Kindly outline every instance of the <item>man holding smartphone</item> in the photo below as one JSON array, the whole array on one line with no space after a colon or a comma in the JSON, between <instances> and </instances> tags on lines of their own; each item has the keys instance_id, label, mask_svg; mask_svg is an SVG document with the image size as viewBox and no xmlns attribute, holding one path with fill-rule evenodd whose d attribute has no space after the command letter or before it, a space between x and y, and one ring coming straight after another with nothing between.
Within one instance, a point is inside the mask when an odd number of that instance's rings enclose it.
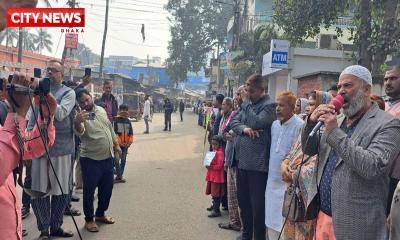
<instances>
[{"instance_id":1,"label":"man holding smartphone","mask_svg":"<svg viewBox=\"0 0 400 240\"><path fill-rule=\"evenodd\" d=\"M121 153L113 127L108 118L106 111L102 108L94 104L92 97L87 89L79 89L76 94L77 101L82 111L77 114L74 121L74 128L75 132L81 139L80 159L83 181L83 207L86 221L85 228L91 232L98 232L99 228L96 222L100 222L108 224L112 224L116 221L111 217L105 215L105 212L108 208L112 193L114 176L113 173L113 164L114 152ZM95 215L93 205L95 189L98 188L98 205Z\"/></svg>"}]
</instances>

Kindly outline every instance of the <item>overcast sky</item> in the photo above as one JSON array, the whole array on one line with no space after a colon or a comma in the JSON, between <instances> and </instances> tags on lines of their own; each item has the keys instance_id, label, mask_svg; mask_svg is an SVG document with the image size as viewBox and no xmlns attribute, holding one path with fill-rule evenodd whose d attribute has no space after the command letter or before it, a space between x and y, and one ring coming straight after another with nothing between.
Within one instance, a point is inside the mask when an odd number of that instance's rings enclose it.
<instances>
[{"instance_id":1,"label":"overcast sky","mask_svg":"<svg viewBox=\"0 0 400 240\"><path fill-rule=\"evenodd\" d=\"M105 56L113 55L134 56L140 58L146 58L148 53L150 58L156 56L161 57L164 61L168 56L167 46L170 38L168 12L162 8L169 0L110 0L109 21L109 25L106 44ZM102 38L104 29L105 10L106 0L77 0L79 7L85 8L85 33L79 33L79 42L83 43L87 46L94 52L100 55L101 51ZM64 37L59 28L47 28L53 39L53 53L44 53L56 57L61 57L64 44ZM59 0L58 4L55 0L50 0L53 7L65 7L67 0ZM141 32L141 25L145 23L145 31L146 39L143 44ZM43 3L39 2L38 7L44 7Z\"/></svg>"}]
</instances>

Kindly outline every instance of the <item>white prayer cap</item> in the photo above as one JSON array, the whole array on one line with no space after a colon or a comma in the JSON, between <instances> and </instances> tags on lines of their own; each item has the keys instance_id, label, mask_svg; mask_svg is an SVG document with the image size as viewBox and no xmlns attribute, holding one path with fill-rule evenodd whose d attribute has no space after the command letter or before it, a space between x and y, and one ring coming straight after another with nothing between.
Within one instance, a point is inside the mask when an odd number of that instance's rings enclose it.
<instances>
[{"instance_id":1,"label":"white prayer cap","mask_svg":"<svg viewBox=\"0 0 400 240\"><path fill-rule=\"evenodd\" d=\"M341 74L340 77L343 75L347 74L355 76L362 80L369 85L373 86L372 85L372 76L370 71L366 68L360 65L353 65L344 69Z\"/></svg>"}]
</instances>

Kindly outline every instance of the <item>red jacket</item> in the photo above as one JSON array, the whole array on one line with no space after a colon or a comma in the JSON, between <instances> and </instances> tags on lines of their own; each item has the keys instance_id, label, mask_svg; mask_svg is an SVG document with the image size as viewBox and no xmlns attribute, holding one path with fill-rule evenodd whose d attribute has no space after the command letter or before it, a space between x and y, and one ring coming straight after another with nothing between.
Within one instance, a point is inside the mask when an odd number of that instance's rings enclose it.
<instances>
[{"instance_id":1,"label":"red jacket","mask_svg":"<svg viewBox=\"0 0 400 240\"><path fill-rule=\"evenodd\" d=\"M224 183L224 155L223 148L219 148L218 150L217 148L216 154L211 164L208 168L207 172L206 179L207 182L220 183Z\"/></svg>"}]
</instances>

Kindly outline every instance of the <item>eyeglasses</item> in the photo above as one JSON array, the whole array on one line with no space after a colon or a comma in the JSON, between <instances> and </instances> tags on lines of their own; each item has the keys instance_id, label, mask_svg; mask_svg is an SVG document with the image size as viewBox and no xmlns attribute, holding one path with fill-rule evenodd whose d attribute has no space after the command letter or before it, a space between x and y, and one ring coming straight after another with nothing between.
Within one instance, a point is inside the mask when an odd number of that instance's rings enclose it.
<instances>
[{"instance_id":1,"label":"eyeglasses","mask_svg":"<svg viewBox=\"0 0 400 240\"><path fill-rule=\"evenodd\" d=\"M47 70L45 71L55 73L62 72L60 71L55 68L47 68Z\"/></svg>"},{"instance_id":2,"label":"eyeglasses","mask_svg":"<svg viewBox=\"0 0 400 240\"><path fill-rule=\"evenodd\" d=\"M388 77L384 78L384 81L390 81L388 80L393 81L400 79L400 75L399 77L394 76L392 77Z\"/></svg>"}]
</instances>

